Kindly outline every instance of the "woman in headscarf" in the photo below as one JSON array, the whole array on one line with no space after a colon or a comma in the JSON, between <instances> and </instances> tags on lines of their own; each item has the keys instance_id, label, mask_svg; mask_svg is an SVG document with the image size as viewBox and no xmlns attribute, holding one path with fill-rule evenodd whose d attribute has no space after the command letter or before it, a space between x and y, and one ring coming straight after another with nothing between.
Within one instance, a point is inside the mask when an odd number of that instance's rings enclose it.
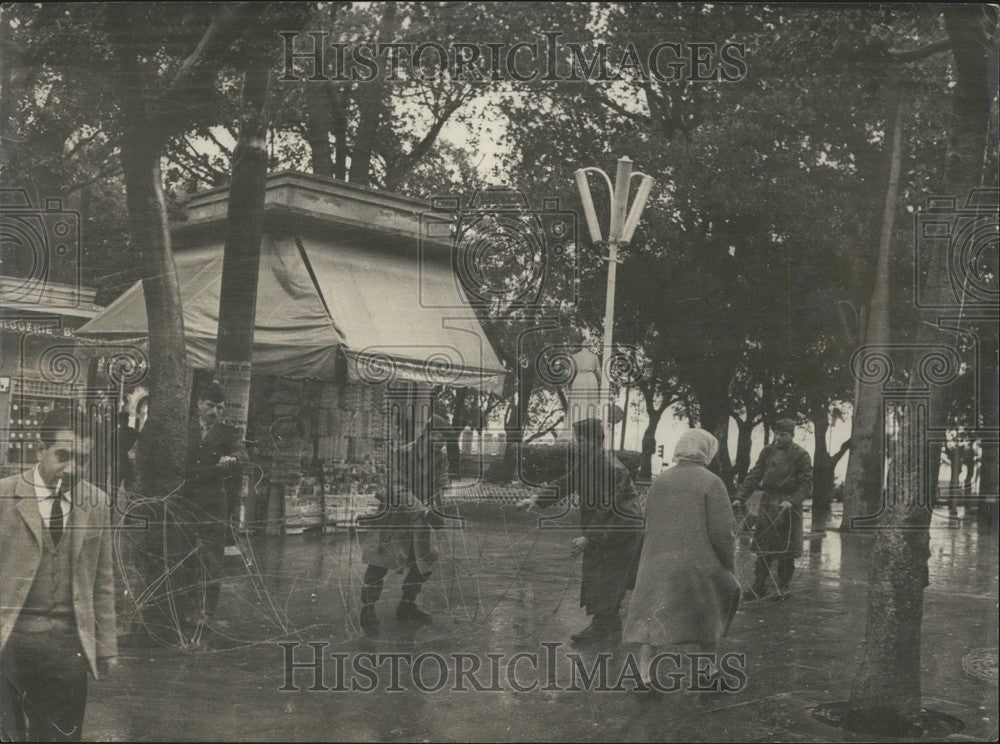
<instances>
[{"instance_id":1,"label":"woman in headscarf","mask_svg":"<svg viewBox=\"0 0 1000 744\"><path fill-rule=\"evenodd\" d=\"M701 429L690 429L682 435L674 451L674 466L661 473L650 486L645 511L645 535L634 590L623 631L623 642L640 644L639 667L643 682L648 688L650 681L650 665L657 649L675 649L692 644L698 652L714 652L719 641L726 633L738 607L740 589L734 573L735 521L728 493L721 479L707 469L718 450L718 442L712 434Z\"/></svg>"}]
</instances>

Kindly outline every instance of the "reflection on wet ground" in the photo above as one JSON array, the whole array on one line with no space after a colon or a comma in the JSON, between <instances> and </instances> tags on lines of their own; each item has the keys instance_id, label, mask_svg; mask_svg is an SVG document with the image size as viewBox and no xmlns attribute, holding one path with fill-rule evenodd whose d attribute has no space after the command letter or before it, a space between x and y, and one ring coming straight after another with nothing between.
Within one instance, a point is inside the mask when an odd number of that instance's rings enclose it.
<instances>
[{"instance_id":1,"label":"reflection on wet ground","mask_svg":"<svg viewBox=\"0 0 1000 744\"><path fill-rule=\"evenodd\" d=\"M861 741L861 737L824 726L808 715L812 705L847 698L864 638L868 537L809 532L788 601L744 604L722 651L745 654L747 687L702 706L693 693L678 692L641 704L630 691L565 689L593 666L599 649L584 651L574 663L567 637L587 623L579 606L579 561L568 554L573 532L538 530L537 517L494 504L464 504L465 527L439 532L441 561L419 600L435 616L432 625L417 629L403 627L392 618L402 579L390 573L380 607L382 637L365 639L357 626L358 593L364 568L356 539L346 532L312 536L254 537L244 547L252 565L226 582L215 628L228 639L214 650L182 651L161 645L124 641L121 666L114 680L92 684L85 736L92 739L436 741L558 740L573 741ZM935 513L931 535L930 585L926 592L922 650L925 705L959 717L974 739L997 739L997 688L963 672L963 656L997 644L998 563L996 542L978 535L973 518L949 522L946 511ZM374 659L379 687L369 692L336 689L341 678L369 687L371 681L353 667L364 653L424 655L416 683L408 659L400 660L396 686L390 678L392 659ZM296 691L284 691L286 652L280 642L301 642L292 659L302 664L321 648L325 690L312 690L314 669L295 670ZM607 671L613 688L630 649L612 649ZM737 573L745 585L752 576L752 555L741 540ZM479 691L467 676L462 684L454 668L474 668ZM518 652L538 655L537 670L528 657L509 665ZM441 670L435 654L451 668Z\"/></svg>"}]
</instances>

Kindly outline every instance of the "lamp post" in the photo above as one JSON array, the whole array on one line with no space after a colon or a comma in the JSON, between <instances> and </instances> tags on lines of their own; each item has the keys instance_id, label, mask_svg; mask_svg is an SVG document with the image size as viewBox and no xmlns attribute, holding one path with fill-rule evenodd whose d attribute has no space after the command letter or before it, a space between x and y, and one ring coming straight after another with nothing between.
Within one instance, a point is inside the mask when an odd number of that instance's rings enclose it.
<instances>
[{"instance_id":1,"label":"lamp post","mask_svg":"<svg viewBox=\"0 0 1000 744\"><path fill-rule=\"evenodd\" d=\"M605 371L607 389L605 391L608 401L608 419L609 435L613 438L612 407L610 376L610 360L612 347L616 275L619 247L630 242L643 211L654 182L651 176L638 172L632 174L632 160L626 156L618 160L615 183L613 184L607 174L599 168L589 167L578 169L574 175L583 206L591 240L596 244L607 245L608 273L603 334L602 367ZM588 181L588 175L592 172L602 175L609 189L610 213L607 241L602 240L602 235ZM633 177L639 177L640 181L632 206L628 209L629 188Z\"/></svg>"}]
</instances>

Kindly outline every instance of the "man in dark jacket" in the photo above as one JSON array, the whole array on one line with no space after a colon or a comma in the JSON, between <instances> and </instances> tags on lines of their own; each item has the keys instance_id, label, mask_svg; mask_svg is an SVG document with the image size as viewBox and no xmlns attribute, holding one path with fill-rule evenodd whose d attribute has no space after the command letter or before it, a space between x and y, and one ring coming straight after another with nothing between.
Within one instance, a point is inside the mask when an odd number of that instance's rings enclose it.
<instances>
[{"instance_id":1,"label":"man in dark jacket","mask_svg":"<svg viewBox=\"0 0 1000 744\"><path fill-rule=\"evenodd\" d=\"M118 413L117 419L116 442L116 476L114 485L117 487L132 488L134 477L132 463L127 455L135 444L138 437L137 431L129 425L129 414L126 410Z\"/></svg>"},{"instance_id":2,"label":"man in dark jacket","mask_svg":"<svg viewBox=\"0 0 1000 744\"><path fill-rule=\"evenodd\" d=\"M449 483L447 454L445 444L449 423L442 417L434 414L422 433L415 441L396 450L389 463L389 481L385 501L385 508L371 518L368 525L360 532L364 561L367 565L361 595L360 626L367 636L377 636L379 631L379 622L375 607L382 593L384 579L390 570L406 573L396 614L398 620L419 625L430 621L430 616L416 605L417 596L436 564L438 555L432 528L442 525L441 504L443 490Z\"/></svg>"},{"instance_id":3,"label":"man in dark jacket","mask_svg":"<svg viewBox=\"0 0 1000 744\"><path fill-rule=\"evenodd\" d=\"M807 451L792 441L795 427L794 421L786 418L778 421L774 427L775 441L763 449L754 467L748 472L734 499L739 502L748 502L749 511L756 514L752 547L757 556L753 587L744 593L744 599L759 599L767 594L767 580L772 575L771 566L777 564L777 586L779 597L788 597L790 581L794 572L794 560L802 555L803 531L802 505L804 500L812 496L813 473L811 460Z\"/></svg>"},{"instance_id":4,"label":"man in dark jacket","mask_svg":"<svg viewBox=\"0 0 1000 744\"><path fill-rule=\"evenodd\" d=\"M572 540L571 555L583 555L580 605L592 619L589 626L570 638L575 644L596 643L609 639L621 632L620 606L626 591L634 587L635 573L643 536L643 523L638 495L627 469L604 446L604 425L600 419L590 418L573 424L575 446L568 473L550 484L555 490L544 495L537 494L518 503L521 509L534 505L551 506L570 494L578 494L582 535Z\"/></svg>"},{"instance_id":5,"label":"man in dark jacket","mask_svg":"<svg viewBox=\"0 0 1000 744\"><path fill-rule=\"evenodd\" d=\"M201 625L214 611L219 598L226 532L229 527L229 508L227 503L226 478L249 459L241 436L234 427L221 422L224 401L222 387L216 382L212 382L199 394L197 415L190 420L184 491L198 552L188 560L191 567L191 586L197 593L204 589L204 605L196 601L195 617L189 618Z\"/></svg>"}]
</instances>

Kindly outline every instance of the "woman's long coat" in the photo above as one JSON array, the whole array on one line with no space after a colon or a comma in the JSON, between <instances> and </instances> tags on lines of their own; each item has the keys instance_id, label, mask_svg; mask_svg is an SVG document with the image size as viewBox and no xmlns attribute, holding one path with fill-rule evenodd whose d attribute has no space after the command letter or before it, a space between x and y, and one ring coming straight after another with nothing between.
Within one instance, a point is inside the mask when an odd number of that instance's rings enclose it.
<instances>
[{"instance_id":1,"label":"woman's long coat","mask_svg":"<svg viewBox=\"0 0 1000 744\"><path fill-rule=\"evenodd\" d=\"M681 462L658 475L650 487L645 509L645 533L634 590L623 631L623 642L648 644L661 647L689 643L715 644L725 635L738 607L740 588L734 574L735 522L729 498L723 482L703 466L692 462Z\"/></svg>"}]
</instances>

